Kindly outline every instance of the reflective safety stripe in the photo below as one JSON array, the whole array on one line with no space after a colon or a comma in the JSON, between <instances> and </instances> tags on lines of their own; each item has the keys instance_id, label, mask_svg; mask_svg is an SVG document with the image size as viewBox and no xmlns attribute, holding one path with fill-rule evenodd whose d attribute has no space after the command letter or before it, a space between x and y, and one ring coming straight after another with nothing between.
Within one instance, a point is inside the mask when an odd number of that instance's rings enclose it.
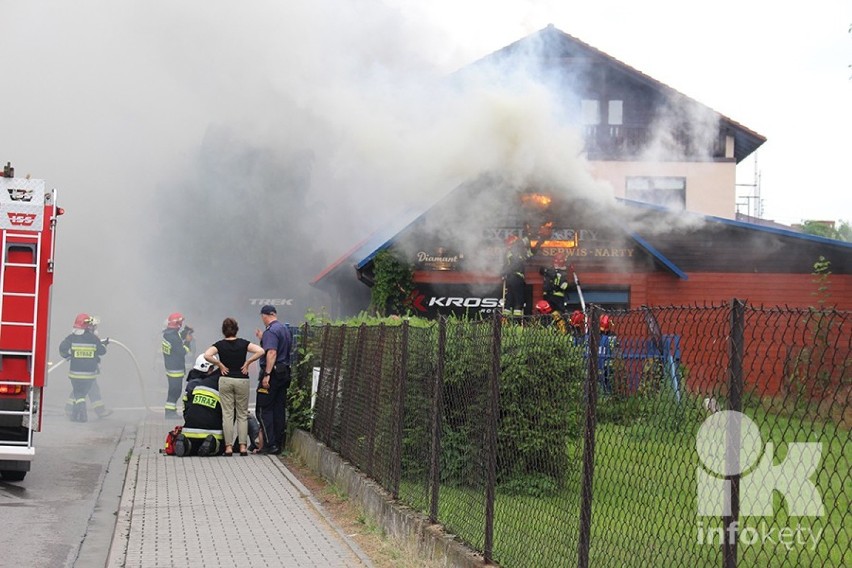
<instances>
[{"instance_id":1,"label":"reflective safety stripe","mask_svg":"<svg viewBox=\"0 0 852 568\"><path fill-rule=\"evenodd\" d=\"M167 355L171 354L171 343L163 339L162 344L162 352Z\"/></svg>"},{"instance_id":2,"label":"reflective safety stripe","mask_svg":"<svg viewBox=\"0 0 852 568\"><path fill-rule=\"evenodd\" d=\"M192 428L188 428L184 427L181 431L187 438L198 439L203 439L212 434L217 440L223 440L223 430L212 430Z\"/></svg>"},{"instance_id":3,"label":"reflective safety stripe","mask_svg":"<svg viewBox=\"0 0 852 568\"><path fill-rule=\"evenodd\" d=\"M69 372L67 376L71 379L96 379L99 373L95 372L86 372L77 371L73 372Z\"/></svg>"},{"instance_id":4,"label":"reflective safety stripe","mask_svg":"<svg viewBox=\"0 0 852 568\"><path fill-rule=\"evenodd\" d=\"M176 403L170 403L166 402L164 406L165 410L176 410L177 406L176 407Z\"/></svg>"},{"instance_id":5,"label":"reflective safety stripe","mask_svg":"<svg viewBox=\"0 0 852 568\"><path fill-rule=\"evenodd\" d=\"M184 371L180 370L166 370L167 377L172 378L180 378L182 379L184 375Z\"/></svg>"},{"instance_id":6,"label":"reflective safety stripe","mask_svg":"<svg viewBox=\"0 0 852 568\"><path fill-rule=\"evenodd\" d=\"M105 405L104 401L100 400L92 404L92 406L93 408L97 408L105 406Z\"/></svg>"}]
</instances>

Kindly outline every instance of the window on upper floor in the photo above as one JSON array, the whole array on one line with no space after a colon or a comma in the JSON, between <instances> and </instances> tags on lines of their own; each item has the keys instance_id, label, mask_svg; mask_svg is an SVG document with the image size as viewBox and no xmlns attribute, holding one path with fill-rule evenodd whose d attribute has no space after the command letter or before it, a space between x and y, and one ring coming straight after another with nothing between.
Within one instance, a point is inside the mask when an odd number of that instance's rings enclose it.
<instances>
[{"instance_id":1,"label":"window on upper floor","mask_svg":"<svg viewBox=\"0 0 852 568\"><path fill-rule=\"evenodd\" d=\"M673 209L685 209L686 178L680 177L657 177L644 176L640 177L627 177L625 198L651 204L658 205Z\"/></svg>"},{"instance_id":2,"label":"window on upper floor","mask_svg":"<svg viewBox=\"0 0 852 568\"><path fill-rule=\"evenodd\" d=\"M601 121L600 104L598 100L584 99L581 102L581 116L583 125L598 125Z\"/></svg>"},{"instance_id":3,"label":"window on upper floor","mask_svg":"<svg viewBox=\"0 0 852 568\"><path fill-rule=\"evenodd\" d=\"M623 100L610 100L608 103L608 125L623 125Z\"/></svg>"}]
</instances>

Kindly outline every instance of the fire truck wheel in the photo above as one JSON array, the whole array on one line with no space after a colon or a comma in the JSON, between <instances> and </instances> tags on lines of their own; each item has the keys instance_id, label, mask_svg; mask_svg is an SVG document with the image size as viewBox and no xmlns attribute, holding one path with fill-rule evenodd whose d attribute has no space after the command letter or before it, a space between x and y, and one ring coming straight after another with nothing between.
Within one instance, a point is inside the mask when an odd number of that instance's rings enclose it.
<instances>
[{"instance_id":1,"label":"fire truck wheel","mask_svg":"<svg viewBox=\"0 0 852 568\"><path fill-rule=\"evenodd\" d=\"M3 481L7 481L14 482L21 481L25 478L27 471L6 470L0 470L0 475Z\"/></svg>"}]
</instances>

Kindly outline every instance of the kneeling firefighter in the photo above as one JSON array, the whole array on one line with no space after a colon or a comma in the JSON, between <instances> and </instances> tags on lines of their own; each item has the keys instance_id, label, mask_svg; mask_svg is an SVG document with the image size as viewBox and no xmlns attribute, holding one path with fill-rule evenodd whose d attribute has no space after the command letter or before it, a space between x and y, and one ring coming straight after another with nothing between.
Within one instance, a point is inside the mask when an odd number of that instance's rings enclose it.
<instances>
[{"instance_id":1,"label":"kneeling firefighter","mask_svg":"<svg viewBox=\"0 0 852 568\"><path fill-rule=\"evenodd\" d=\"M202 355L197 358L193 369L187 374L187 386L184 401L184 424L180 434L175 442L175 455L181 457L192 455L206 456L223 454L224 450L224 443L222 425L222 412L218 388L220 373L217 367L206 361Z\"/></svg>"}]
</instances>

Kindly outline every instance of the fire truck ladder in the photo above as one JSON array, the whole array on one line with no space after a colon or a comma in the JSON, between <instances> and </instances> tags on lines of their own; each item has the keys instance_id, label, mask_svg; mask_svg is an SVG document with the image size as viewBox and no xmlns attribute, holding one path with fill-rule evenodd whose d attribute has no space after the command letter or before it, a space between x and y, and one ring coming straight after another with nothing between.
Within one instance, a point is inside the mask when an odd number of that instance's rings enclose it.
<instances>
[{"instance_id":1,"label":"fire truck ladder","mask_svg":"<svg viewBox=\"0 0 852 568\"><path fill-rule=\"evenodd\" d=\"M33 308L30 321L0 321L0 327L27 327L31 333L29 350L0 350L0 357L13 356L28 358L27 371L28 382L0 380L0 386L19 387L28 386L26 406L23 410L0 410L0 415L10 415L19 416L28 433L26 440L12 439L14 440L0 439L0 446L7 446L4 450L5 454L17 455L24 459L31 459L34 454L32 425L38 402L35 397L34 372L39 305L38 295L40 276L38 259L41 252L42 236L40 232L3 232L2 243L2 254L8 256L8 245L34 246L33 263L3 262L3 269L0 273L0 317L2 317L4 307L8 298L15 297L32 298ZM7 286L6 270L11 268L30 269L34 272L34 286L32 290L16 291L8 291Z\"/></svg>"}]
</instances>

